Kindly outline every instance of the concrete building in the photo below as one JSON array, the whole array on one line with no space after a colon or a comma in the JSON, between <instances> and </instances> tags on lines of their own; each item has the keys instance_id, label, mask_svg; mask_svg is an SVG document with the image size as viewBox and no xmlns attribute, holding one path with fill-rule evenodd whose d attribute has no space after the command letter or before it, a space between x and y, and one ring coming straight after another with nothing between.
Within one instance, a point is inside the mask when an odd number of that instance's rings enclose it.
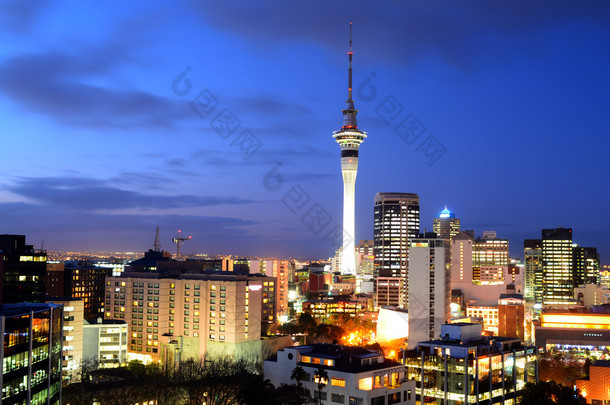
<instances>
[{"instance_id":1,"label":"concrete building","mask_svg":"<svg viewBox=\"0 0 610 405\"><path fill-rule=\"evenodd\" d=\"M481 336L482 328L480 324L459 323L443 325L440 339L420 343L416 350L404 351L403 360L407 369L407 378L416 380L417 403L473 404L477 403L496 404L508 404L517 405L526 382L535 382L537 378L537 356L535 347L522 345L521 340L504 337L489 337Z\"/></svg>"},{"instance_id":2,"label":"concrete building","mask_svg":"<svg viewBox=\"0 0 610 405\"><path fill-rule=\"evenodd\" d=\"M222 271L202 274L180 274L175 277L166 277L158 273L125 273L120 277L109 277L106 282L107 304L106 319L123 320L129 324L129 356L147 362L160 362L160 344L168 340L162 336L184 337L184 341L197 347L198 357L210 352L232 354L261 353L261 331L270 318L275 319L276 279L259 275L234 273Z\"/></svg>"},{"instance_id":3,"label":"concrete building","mask_svg":"<svg viewBox=\"0 0 610 405\"><path fill-rule=\"evenodd\" d=\"M409 250L408 284L415 287L408 290L409 332L408 344L409 348L415 348L418 342L433 339L439 336L442 325L450 320L450 247L448 240L439 238L433 233L428 233L412 239Z\"/></svg>"},{"instance_id":4,"label":"concrete building","mask_svg":"<svg viewBox=\"0 0 610 405\"><path fill-rule=\"evenodd\" d=\"M389 404L400 405L415 405L415 381L405 380L405 369L400 363L384 358L383 354L357 347L352 347L333 345L316 344L312 345L286 348L280 351L273 357L264 362L264 377L269 380L277 387L282 384L294 384L295 380L290 380L291 372L299 365L305 370L307 377L303 385L316 399L320 398L322 404L381 405ZM319 367L327 372L329 378L323 390L319 392L315 374Z\"/></svg>"},{"instance_id":5,"label":"concrete building","mask_svg":"<svg viewBox=\"0 0 610 405\"><path fill-rule=\"evenodd\" d=\"M376 337L378 342L383 343L394 341L401 344L409 337L409 317L408 310L394 307L381 307L379 310L376 332Z\"/></svg>"},{"instance_id":6,"label":"concrete building","mask_svg":"<svg viewBox=\"0 0 610 405\"><path fill-rule=\"evenodd\" d=\"M9 303L30 302L43 303L45 299L46 262L47 258L46 252L36 249L31 245L26 245L26 237L23 235L6 235L0 235L0 303Z\"/></svg>"},{"instance_id":7,"label":"concrete building","mask_svg":"<svg viewBox=\"0 0 610 405\"><path fill-rule=\"evenodd\" d=\"M498 335L508 337L520 339L522 341L526 341L526 329L525 306L525 302L521 294L502 294L498 302Z\"/></svg>"},{"instance_id":8,"label":"concrete building","mask_svg":"<svg viewBox=\"0 0 610 405\"><path fill-rule=\"evenodd\" d=\"M73 379L74 374L80 369L83 355L83 336L84 314L84 303L82 299L62 298L54 298L47 298L47 303L49 303L63 306L63 330L62 353L62 373L64 381L68 382Z\"/></svg>"},{"instance_id":9,"label":"concrete building","mask_svg":"<svg viewBox=\"0 0 610 405\"><path fill-rule=\"evenodd\" d=\"M361 240L356 248L356 262L358 270L358 275L374 275L374 240Z\"/></svg>"},{"instance_id":10,"label":"concrete building","mask_svg":"<svg viewBox=\"0 0 610 405\"><path fill-rule=\"evenodd\" d=\"M400 295L398 305L406 309L408 302L408 282L407 278L408 266L408 252L411 239L419 236L420 220L419 195L412 193L377 193L375 198L374 215L374 245L375 267L375 277L394 277L401 281ZM378 305L392 305L383 301L379 301ZM377 291L378 297L381 291Z\"/></svg>"},{"instance_id":11,"label":"concrete building","mask_svg":"<svg viewBox=\"0 0 610 405\"><path fill-rule=\"evenodd\" d=\"M121 320L103 320L100 318L97 323L91 323L85 322L83 329L83 361L89 365L94 365L100 368L113 368L127 365L128 359L127 353L128 341L128 326L126 322Z\"/></svg>"},{"instance_id":12,"label":"concrete building","mask_svg":"<svg viewBox=\"0 0 610 405\"><path fill-rule=\"evenodd\" d=\"M576 388L580 390L581 394L586 400L587 404L601 405L610 403L610 360L597 360L590 366L589 373L589 378L585 380L576 380Z\"/></svg>"},{"instance_id":13,"label":"concrete building","mask_svg":"<svg viewBox=\"0 0 610 405\"><path fill-rule=\"evenodd\" d=\"M2 371L0 375L0 387L2 387L2 404L36 404L59 405L61 401L62 363L62 337L63 311L60 305L40 303L25 303L21 304L0 304L0 334L3 338L3 343L0 347L0 357L2 361Z\"/></svg>"},{"instance_id":14,"label":"concrete building","mask_svg":"<svg viewBox=\"0 0 610 405\"><path fill-rule=\"evenodd\" d=\"M481 238L476 239L473 244L472 254L473 272L473 282L478 283L494 284L487 278L482 278L481 270L485 268L490 269L502 267L507 267L509 263L509 240L497 238L496 231L484 231Z\"/></svg>"},{"instance_id":15,"label":"concrete building","mask_svg":"<svg viewBox=\"0 0 610 405\"><path fill-rule=\"evenodd\" d=\"M433 232L437 234L439 238L448 240L451 244L452 238L460 232L460 219L456 218L454 213L452 212L445 206L445 209L441 211L438 218L433 219Z\"/></svg>"},{"instance_id":16,"label":"concrete building","mask_svg":"<svg viewBox=\"0 0 610 405\"><path fill-rule=\"evenodd\" d=\"M466 317L470 318L474 320L479 320L482 325L482 331L491 336L491 335L498 336L499 330L499 310L498 306L472 305L467 305L466 310Z\"/></svg>"},{"instance_id":17,"label":"concrete building","mask_svg":"<svg viewBox=\"0 0 610 405\"><path fill-rule=\"evenodd\" d=\"M403 301L402 297L404 296L403 288L406 285L400 277L376 277L376 304L377 308L385 306L402 307L401 304Z\"/></svg>"}]
</instances>

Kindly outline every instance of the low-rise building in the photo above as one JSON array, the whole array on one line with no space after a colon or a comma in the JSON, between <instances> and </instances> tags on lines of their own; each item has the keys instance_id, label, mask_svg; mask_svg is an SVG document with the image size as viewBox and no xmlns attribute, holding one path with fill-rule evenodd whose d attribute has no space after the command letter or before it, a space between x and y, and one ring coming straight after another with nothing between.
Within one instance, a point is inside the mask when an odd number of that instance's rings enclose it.
<instances>
[{"instance_id":1,"label":"low-rise building","mask_svg":"<svg viewBox=\"0 0 610 405\"><path fill-rule=\"evenodd\" d=\"M127 365L127 340L128 326L125 321L115 320L103 320L100 318L97 323L91 324L85 322L83 329L83 336L84 340L83 349L83 360L85 364L89 365L93 364L100 368L111 368L123 366Z\"/></svg>"},{"instance_id":2,"label":"low-rise building","mask_svg":"<svg viewBox=\"0 0 610 405\"><path fill-rule=\"evenodd\" d=\"M384 404L393 405L415 405L415 382L405 379L405 368L400 363L384 358L383 354L361 348L326 344L316 344L307 346L291 347L278 351L276 355L264 362L264 376L276 386L283 384L293 384L297 382L290 379L292 372L297 366L301 366L307 375L305 380L302 384L316 399L321 398L321 404L380 405ZM318 392L318 383L315 376L319 368L324 369L328 375L328 379L323 390Z\"/></svg>"},{"instance_id":3,"label":"low-rise building","mask_svg":"<svg viewBox=\"0 0 610 405\"><path fill-rule=\"evenodd\" d=\"M455 403L517 404L525 384L537 381L537 354L534 346L524 346L519 339L514 338L481 336L482 328L480 324L459 323L443 325L441 329L441 339L418 343L417 349L403 352L403 360L407 369L407 378L416 380L417 403L429 402L451 404Z\"/></svg>"},{"instance_id":4,"label":"low-rise building","mask_svg":"<svg viewBox=\"0 0 610 405\"><path fill-rule=\"evenodd\" d=\"M576 388L580 389L581 394L586 400L587 404L606 404L610 403L610 360L599 360L590 365L589 378L582 380L576 380Z\"/></svg>"},{"instance_id":5,"label":"low-rise building","mask_svg":"<svg viewBox=\"0 0 610 405\"><path fill-rule=\"evenodd\" d=\"M2 371L0 375L0 387L2 387L2 404L42 404L59 405L61 398L61 373L63 312L61 305L40 303L24 303L22 304L6 304L0 305L0 334L3 338L3 343L0 347L0 358L2 358Z\"/></svg>"},{"instance_id":6,"label":"low-rise building","mask_svg":"<svg viewBox=\"0 0 610 405\"><path fill-rule=\"evenodd\" d=\"M546 350L552 349L569 350L587 350L601 354L606 348L610 348L610 314L606 313L558 312L546 312L541 314L539 324L535 326L535 342L537 346Z\"/></svg>"},{"instance_id":7,"label":"low-rise building","mask_svg":"<svg viewBox=\"0 0 610 405\"><path fill-rule=\"evenodd\" d=\"M310 300L303 302L303 311L310 312L315 319L319 321L325 321L329 316L336 315L348 315L353 317L359 315L367 310L367 299L360 299L342 298L338 297L324 300Z\"/></svg>"}]
</instances>

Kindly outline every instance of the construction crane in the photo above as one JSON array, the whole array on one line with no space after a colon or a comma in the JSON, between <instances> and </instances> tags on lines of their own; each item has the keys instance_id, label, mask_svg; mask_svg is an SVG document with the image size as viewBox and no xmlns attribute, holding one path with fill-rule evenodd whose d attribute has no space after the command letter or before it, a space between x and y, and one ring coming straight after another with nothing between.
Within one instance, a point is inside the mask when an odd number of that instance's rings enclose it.
<instances>
[{"instance_id":1,"label":"construction crane","mask_svg":"<svg viewBox=\"0 0 610 405\"><path fill-rule=\"evenodd\" d=\"M191 239L191 236L185 237L181 237L181 230L178 230L178 236L173 238L172 242L176 244L177 250L176 256L179 257L180 257L181 253L181 246L183 242Z\"/></svg>"}]
</instances>

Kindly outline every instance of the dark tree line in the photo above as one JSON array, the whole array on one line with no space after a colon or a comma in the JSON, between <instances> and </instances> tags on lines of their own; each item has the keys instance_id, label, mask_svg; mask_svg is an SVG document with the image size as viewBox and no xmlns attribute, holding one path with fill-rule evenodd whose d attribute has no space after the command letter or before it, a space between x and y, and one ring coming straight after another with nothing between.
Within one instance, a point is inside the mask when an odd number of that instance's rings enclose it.
<instances>
[{"instance_id":1,"label":"dark tree line","mask_svg":"<svg viewBox=\"0 0 610 405\"><path fill-rule=\"evenodd\" d=\"M131 362L127 368L96 370L85 364L72 384L64 387L62 393L62 403L66 405L91 405L96 402L105 405L131 405L135 403L154 400L159 405L191 405L205 403L209 405L235 404L240 405L278 405L282 404L295 405L303 405L311 402L309 395L296 385L283 385L277 388L262 376L259 362L223 356L219 357L185 361L175 368L167 370L155 365L144 365L140 362Z\"/></svg>"}]
</instances>

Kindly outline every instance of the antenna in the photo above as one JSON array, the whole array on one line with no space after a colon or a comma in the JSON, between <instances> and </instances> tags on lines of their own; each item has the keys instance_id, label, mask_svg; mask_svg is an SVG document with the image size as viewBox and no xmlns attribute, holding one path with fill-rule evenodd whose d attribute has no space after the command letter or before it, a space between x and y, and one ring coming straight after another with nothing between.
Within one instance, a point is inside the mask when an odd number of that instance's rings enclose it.
<instances>
[{"instance_id":1,"label":"antenna","mask_svg":"<svg viewBox=\"0 0 610 405\"><path fill-rule=\"evenodd\" d=\"M350 34L349 35L349 50L348 55L349 59L348 90L348 100L352 100L352 54L353 56L352 47L352 22L350 22L349 29Z\"/></svg>"},{"instance_id":2,"label":"antenna","mask_svg":"<svg viewBox=\"0 0 610 405\"><path fill-rule=\"evenodd\" d=\"M160 236L159 225L157 225L153 248L154 250L155 251L160 252L162 251L162 247L160 241Z\"/></svg>"}]
</instances>

